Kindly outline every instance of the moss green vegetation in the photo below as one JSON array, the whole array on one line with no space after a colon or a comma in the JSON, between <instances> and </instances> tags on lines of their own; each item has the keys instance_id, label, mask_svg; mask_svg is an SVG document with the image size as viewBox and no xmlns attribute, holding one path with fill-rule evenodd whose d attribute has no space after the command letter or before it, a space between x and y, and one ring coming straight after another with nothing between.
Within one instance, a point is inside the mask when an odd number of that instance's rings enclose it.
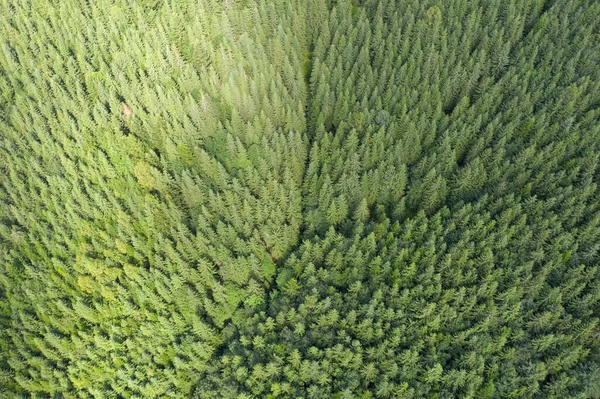
<instances>
[{"instance_id":1,"label":"moss green vegetation","mask_svg":"<svg viewBox=\"0 0 600 399\"><path fill-rule=\"evenodd\" d=\"M164 1L0 0L0 397L13 398L519 398L600 398L600 2L592 0L360 0L198 0Z\"/></svg>"}]
</instances>

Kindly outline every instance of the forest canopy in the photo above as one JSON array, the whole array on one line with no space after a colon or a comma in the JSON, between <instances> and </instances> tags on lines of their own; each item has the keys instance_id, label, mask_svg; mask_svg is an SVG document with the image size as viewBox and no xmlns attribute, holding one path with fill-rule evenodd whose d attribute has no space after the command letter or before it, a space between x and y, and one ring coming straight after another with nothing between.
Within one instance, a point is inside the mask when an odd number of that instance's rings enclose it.
<instances>
[{"instance_id":1,"label":"forest canopy","mask_svg":"<svg viewBox=\"0 0 600 399\"><path fill-rule=\"evenodd\" d=\"M199 399L350 398L600 398L600 2L591 0L110 0L0 0L0 398L195 398Z\"/></svg>"}]
</instances>

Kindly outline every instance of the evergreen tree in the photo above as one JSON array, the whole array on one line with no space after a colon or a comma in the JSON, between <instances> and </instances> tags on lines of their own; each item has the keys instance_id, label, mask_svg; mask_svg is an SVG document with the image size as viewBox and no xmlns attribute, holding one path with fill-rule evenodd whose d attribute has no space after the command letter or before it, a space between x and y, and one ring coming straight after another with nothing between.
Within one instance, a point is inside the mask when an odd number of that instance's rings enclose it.
<instances>
[{"instance_id":1,"label":"evergreen tree","mask_svg":"<svg viewBox=\"0 0 600 399\"><path fill-rule=\"evenodd\" d=\"M170 397L225 398L592 398L600 396L600 209L598 160L600 151L600 3L592 0L519 1L291 0L116 1L112 2L0 0L0 221L0 397L162 398Z\"/></svg>"}]
</instances>

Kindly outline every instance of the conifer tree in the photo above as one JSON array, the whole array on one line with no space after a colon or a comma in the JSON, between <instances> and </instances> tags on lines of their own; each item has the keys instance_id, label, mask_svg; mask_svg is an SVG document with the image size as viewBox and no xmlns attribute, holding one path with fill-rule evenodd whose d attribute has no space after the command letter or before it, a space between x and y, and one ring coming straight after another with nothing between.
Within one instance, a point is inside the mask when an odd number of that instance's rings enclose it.
<instances>
[{"instance_id":1,"label":"conifer tree","mask_svg":"<svg viewBox=\"0 0 600 399\"><path fill-rule=\"evenodd\" d=\"M600 134L599 3L591 0L519 1L310 0L306 1L227 0L102 2L17 0L0 2L0 220L0 397L40 397L357 398L592 398L600 396L599 173Z\"/></svg>"}]
</instances>

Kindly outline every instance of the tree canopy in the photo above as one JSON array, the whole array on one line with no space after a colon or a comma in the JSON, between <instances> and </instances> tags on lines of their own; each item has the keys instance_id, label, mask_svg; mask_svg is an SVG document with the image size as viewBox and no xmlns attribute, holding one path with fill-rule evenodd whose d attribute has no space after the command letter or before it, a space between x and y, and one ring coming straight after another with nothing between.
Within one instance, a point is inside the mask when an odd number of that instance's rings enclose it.
<instances>
[{"instance_id":1,"label":"tree canopy","mask_svg":"<svg viewBox=\"0 0 600 399\"><path fill-rule=\"evenodd\" d=\"M600 2L592 0L183 0L175 2L148 0L83 1L0 0L0 397L15 398L461 398L598 398L600 389Z\"/></svg>"}]
</instances>

